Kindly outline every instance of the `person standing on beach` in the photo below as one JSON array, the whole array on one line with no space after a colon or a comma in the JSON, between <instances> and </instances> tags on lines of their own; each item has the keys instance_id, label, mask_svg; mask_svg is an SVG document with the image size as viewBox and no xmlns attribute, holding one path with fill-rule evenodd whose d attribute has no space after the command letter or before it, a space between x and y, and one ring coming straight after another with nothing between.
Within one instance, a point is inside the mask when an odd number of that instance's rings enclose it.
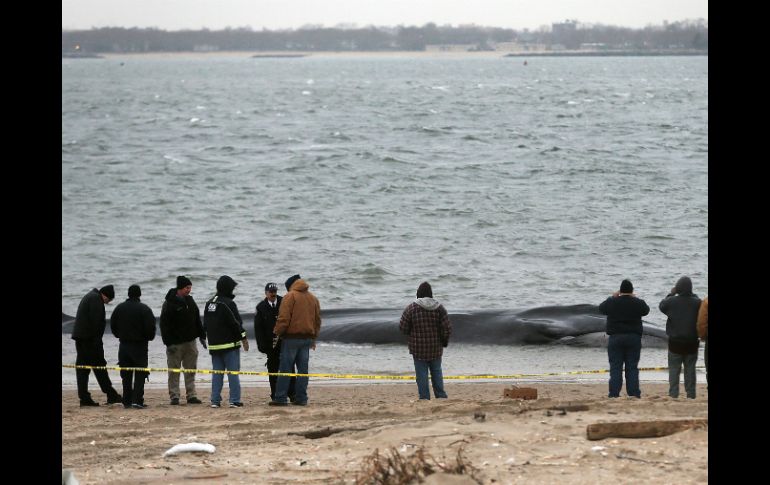
<instances>
[{"instance_id":1,"label":"person standing on beach","mask_svg":"<svg viewBox=\"0 0 770 485\"><path fill-rule=\"evenodd\" d=\"M183 368L188 371L197 369L198 352L196 338L206 349L206 336L201 319L199 308L191 295L192 283L188 277L179 275L176 280L176 287L168 290L161 310L160 321L160 326L162 341L166 345L167 367L171 369L179 369ZM184 378L187 404L202 404L195 389L195 372L184 372ZM180 401L179 372L168 371L168 388L171 405L179 405Z\"/></svg>"},{"instance_id":2,"label":"person standing on beach","mask_svg":"<svg viewBox=\"0 0 770 485\"><path fill-rule=\"evenodd\" d=\"M705 366L706 370L707 388L708 390L708 296L706 296L701 303L698 314L697 326L698 336L705 342L704 355Z\"/></svg>"},{"instance_id":3,"label":"person standing on beach","mask_svg":"<svg viewBox=\"0 0 770 485\"><path fill-rule=\"evenodd\" d=\"M620 290L614 293L599 305L599 311L607 317L606 332L609 336L608 349L608 355L610 366L609 392L608 397L613 398L619 397L623 382L623 370L625 366L626 390L628 396L640 398L641 394L639 383L638 363L640 359L641 347L641 340L643 329L641 317L649 314L650 309L644 300L636 297L633 292L633 286L629 279L624 279L620 286Z\"/></svg>"},{"instance_id":4,"label":"person standing on beach","mask_svg":"<svg viewBox=\"0 0 770 485\"><path fill-rule=\"evenodd\" d=\"M233 292L237 284L231 277L224 275L218 279L216 286L217 291L214 297L207 301L204 310L204 326L209 345L208 349L211 356L213 370L225 371L240 371L240 349L242 345L245 352L249 350L247 335L242 325L242 320L234 300L235 296ZM242 407L239 374L228 373L229 397L229 404L231 408ZM221 373L214 373L212 379L212 385L210 401L212 409L221 407L221 394L225 376Z\"/></svg>"},{"instance_id":5,"label":"person standing on beach","mask_svg":"<svg viewBox=\"0 0 770 485\"><path fill-rule=\"evenodd\" d=\"M408 305L401 316L399 328L401 332L408 336L408 348L413 357L419 396L420 400L430 400L430 392L428 384L428 372L430 372L433 391L436 398L448 398L443 385L442 361L443 349L447 344L452 332L452 327L446 309L437 301L433 297L431 285L427 282L422 282L417 289L416 300Z\"/></svg>"},{"instance_id":6,"label":"person standing on beach","mask_svg":"<svg viewBox=\"0 0 770 485\"><path fill-rule=\"evenodd\" d=\"M156 323L154 315L150 307L140 301L141 289L138 285L131 285L128 289L128 299L117 306L111 316L110 325L113 335L120 340L118 366L123 367L131 367L148 368L148 342L154 339L156 334ZM123 404L124 408L142 409L147 407L144 403L144 382L149 373L145 371L120 370L123 388Z\"/></svg>"},{"instance_id":7,"label":"person standing on beach","mask_svg":"<svg viewBox=\"0 0 770 485\"><path fill-rule=\"evenodd\" d=\"M316 346L315 341L319 335L321 326L320 303L313 293L309 292L309 286L298 273L285 280L285 285L287 292L283 299L276 324L273 332L282 340L280 358L279 372L286 373L293 373L296 365L296 372L300 374L307 374L309 369L309 361L310 349L315 350ZM288 404L287 400L290 384L290 376L279 376L276 385L275 395L268 405L284 406ZM308 401L307 389L309 377L296 377L294 405L306 406Z\"/></svg>"},{"instance_id":8,"label":"person standing on beach","mask_svg":"<svg viewBox=\"0 0 770 485\"><path fill-rule=\"evenodd\" d=\"M668 316L666 324L666 333L668 337L669 396L676 399L679 395L679 386L680 374L684 366L684 381L687 398L695 399L696 395L696 366L699 344L697 328L698 314L701 303L700 298L692 292L692 281L688 276L682 276L666 297L659 304L660 311Z\"/></svg>"},{"instance_id":9,"label":"person standing on beach","mask_svg":"<svg viewBox=\"0 0 770 485\"><path fill-rule=\"evenodd\" d=\"M267 356L266 366L269 373L278 372L279 368L282 342L274 333L274 329L277 319L282 299L277 293L278 289L277 284L272 282L265 285L265 298L257 304L254 319L254 327L258 350ZM277 376L270 375L269 379L271 400L274 400L277 380ZM291 377L288 393L289 400L294 402L296 377Z\"/></svg>"},{"instance_id":10,"label":"person standing on beach","mask_svg":"<svg viewBox=\"0 0 770 485\"><path fill-rule=\"evenodd\" d=\"M107 362L104 357L103 336L106 326L105 304L113 300L115 295L113 285L108 285L99 289L93 288L81 299L77 311L71 338L75 340L76 346L76 365L93 366L106 366ZM100 406L92 398L88 390L88 383L91 369L78 369L76 371L78 394L81 407L94 406ZM101 389L107 396L107 404L122 403L122 396L114 389L106 369L93 369L94 374Z\"/></svg>"}]
</instances>

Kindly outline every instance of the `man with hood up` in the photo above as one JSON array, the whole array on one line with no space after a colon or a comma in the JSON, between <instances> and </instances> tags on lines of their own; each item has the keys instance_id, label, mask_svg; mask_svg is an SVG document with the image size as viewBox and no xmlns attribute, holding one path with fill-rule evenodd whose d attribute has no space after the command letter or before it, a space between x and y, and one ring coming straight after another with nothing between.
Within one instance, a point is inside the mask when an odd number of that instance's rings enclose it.
<instances>
[{"instance_id":1,"label":"man with hood up","mask_svg":"<svg viewBox=\"0 0 770 485\"><path fill-rule=\"evenodd\" d=\"M315 348L315 341L320 333L321 321L319 300L309 291L309 286L298 273L287 279L285 286L288 293L284 296L280 307L277 321L273 331L282 341L281 347L279 373L292 373L295 365L297 374L307 374L309 369L309 351ZM290 376L279 376L277 381L275 395L269 404L280 406L288 405L288 395L290 380ZM297 376L295 384L295 399L292 404L302 406L307 405L308 399L307 389L308 385L308 376L303 377Z\"/></svg>"},{"instance_id":2,"label":"man with hood up","mask_svg":"<svg viewBox=\"0 0 770 485\"><path fill-rule=\"evenodd\" d=\"M696 395L696 365L699 344L697 328L698 314L701 303L700 298L692 292L692 281L688 276L682 276L668 295L659 304L660 311L668 316L666 324L666 333L668 337L669 396L675 398L679 397L679 383L682 367L684 367L684 374L685 390L688 398L694 399Z\"/></svg>"},{"instance_id":3,"label":"man with hood up","mask_svg":"<svg viewBox=\"0 0 770 485\"><path fill-rule=\"evenodd\" d=\"M202 323L199 309L191 295L192 283L190 279L185 276L178 276L176 280L176 287L169 289L162 306L160 318L160 326L162 341L166 345L167 367L171 369L178 369L193 370L197 369L198 350L195 339L199 339L202 346L206 348L206 336ZM202 404L197 395L195 384L195 372L184 372L184 378L187 404ZM179 383L179 372L168 371L168 388L171 405L179 405L180 394Z\"/></svg>"},{"instance_id":4,"label":"man with hood up","mask_svg":"<svg viewBox=\"0 0 770 485\"><path fill-rule=\"evenodd\" d=\"M443 349L447 344L452 332L452 327L446 309L437 301L433 299L431 284L424 282L419 285L416 295L417 299L406 307L401 317L399 327L401 332L408 336L408 344L409 352L413 355L419 399L424 400L430 400L430 392L428 384L428 372L430 372L433 390L435 398L447 398L443 383L443 375L441 365Z\"/></svg>"},{"instance_id":5,"label":"man with hood up","mask_svg":"<svg viewBox=\"0 0 770 485\"><path fill-rule=\"evenodd\" d=\"M208 349L212 359L212 370L227 371L240 371L240 349L242 345L245 352L249 350L247 335L242 325L242 319L234 300L234 290L237 284L231 277L224 275L218 279L216 286L217 291L215 296L208 300L204 309L204 327L208 340ZM229 395L229 408L243 407L241 400L241 388L238 374L228 373ZM221 407L221 392L223 387L224 375L216 372L212 377L211 404L212 409Z\"/></svg>"}]
</instances>

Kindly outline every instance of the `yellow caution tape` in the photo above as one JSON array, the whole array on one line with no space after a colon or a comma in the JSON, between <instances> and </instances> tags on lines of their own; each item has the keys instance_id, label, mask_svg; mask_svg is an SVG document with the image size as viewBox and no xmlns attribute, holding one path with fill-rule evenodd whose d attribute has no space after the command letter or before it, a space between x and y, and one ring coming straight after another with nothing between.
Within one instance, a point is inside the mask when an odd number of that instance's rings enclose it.
<instances>
[{"instance_id":1,"label":"yellow caution tape","mask_svg":"<svg viewBox=\"0 0 770 485\"><path fill-rule=\"evenodd\" d=\"M137 371L146 372L164 372L187 373L214 374L250 375L259 376L276 376L309 377L339 379L361 379L384 380L416 380L415 375L366 375L348 374L314 373L303 374L297 373L277 373L250 371L238 371L199 369L159 368L126 367L112 366L97 366L62 364L63 368ZM595 370L556 372L537 374L480 375L474 375L442 376L446 380L485 379L509 379L582 374L598 374L609 373L609 370ZM650 367L637 369L641 371L667 371L669 367ZM702 365L697 368L704 368Z\"/></svg>"}]
</instances>

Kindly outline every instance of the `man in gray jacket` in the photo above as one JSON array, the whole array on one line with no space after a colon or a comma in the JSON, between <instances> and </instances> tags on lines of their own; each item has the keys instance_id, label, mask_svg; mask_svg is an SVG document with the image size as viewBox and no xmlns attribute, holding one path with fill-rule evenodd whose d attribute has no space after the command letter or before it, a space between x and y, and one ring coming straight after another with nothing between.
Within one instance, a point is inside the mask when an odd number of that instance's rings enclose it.
<instances>
[{"instance_id":1,"label":"man in gray jacket","mask_svg":"<svg viewBox=\"0 0 770 485\"><path fill-rule=\"evenodd\" d=\"M695 369L698 353L699 339L698 341L697 325L698 313L701 302L700 298L692 292L692 281L688 276L682 276L670 292L659 304L660 311L668 316L666 324L666 333L668 337L669 396L675 398L679 397L679 383L682 366L684 367L684 379L687 398L695 399L696 395L696 373Z\"/></svg>"}]
</instances>

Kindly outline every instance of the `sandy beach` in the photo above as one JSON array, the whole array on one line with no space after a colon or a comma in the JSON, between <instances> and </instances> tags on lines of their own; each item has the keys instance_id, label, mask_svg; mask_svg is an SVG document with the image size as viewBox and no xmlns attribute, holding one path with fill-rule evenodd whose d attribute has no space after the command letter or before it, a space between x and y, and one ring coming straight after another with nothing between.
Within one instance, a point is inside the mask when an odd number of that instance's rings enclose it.
<instances>
[{"instance_id":1,"label":"sandy beach","mask_svg":"<svg viewBox=\"0 0 770 485\"><path fill-rule=\"evenodd\" d=\"M170 406L165 389L148 389L145 398L149 407L143 410L125 409L120 404L80 409L75 390L62 390L62 463L82 484L257 483L351 483L372 473L372 452L379 449L381 463L392 452L407 460L421 449L434 470L440 470L436 463L457 467L458 450L466 474L446 476L441 472L433 474L427 483L574 483L578 484L653 483L708 483L708 428L693 428L664 437L587 439L586 428L588 424L709 417L706 384L698 384L698 399L668 398L667 383L642 383L643 398L607 399L607 383L529 383L520 385L538 389L538 399L525 401L503 397L503 392L512 382L446 382L449 400L418 401L414 382L361 385L314 385L311 379L308 406L268 407L269 387L243 388L243 408L210 409L207 404ZM215 453L187 452L163 458L164 453L174 445L193 442L213 444ZM103 403L105 399L92 382L92 395ZM209 388L201 386L199 396L207 403Z\"/></svg>"}]
</instances>

